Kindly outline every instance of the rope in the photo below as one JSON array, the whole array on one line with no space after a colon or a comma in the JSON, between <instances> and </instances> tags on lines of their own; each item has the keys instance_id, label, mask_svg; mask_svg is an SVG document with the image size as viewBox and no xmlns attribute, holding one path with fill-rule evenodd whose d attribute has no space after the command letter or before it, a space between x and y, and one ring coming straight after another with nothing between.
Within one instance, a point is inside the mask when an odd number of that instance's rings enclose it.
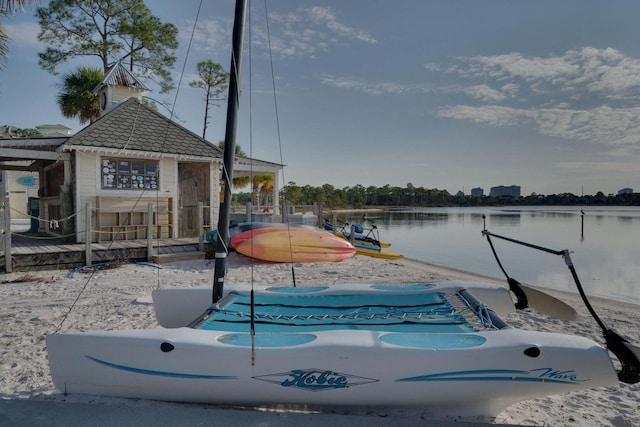
<instances>
[{"instance_id":1,"label":"rope","mask_svg":"<svg viewBox=\"0 0 640 427\"><path fill-rule=\"evenodd\" d=\"M476 313L478 316L482 325L487 328L495 328L487 307L486 305L482 304L477 307L477 309Z\"/></svg>"},{"instance_id":2,"label":"rope","mask_svg":"<svg viewBox=\"0 0 640 427\"><path fill-rule=\"evenodd\" d=\"M266 0L264 0L265 18L268 51L271 76L272 90L273 96L276 127L280 161L280 164L284 164L284 159L282 147L282 142L279 115L277 95L275 73L274 66L272 45L271 40L269 15ZM291 272L293 287L296 287L295 267L293 261L293 251L291 239L289 239L289 252L291 256ZM284 169L282 167L282 182L285 183L287 182ZM282 204L286 210L286 203L281 203ZM290 223L287 220L288 228Z\"/></svg>"},{"instance_id":3,"label":"rope","mask_svg":"<svg viewBox=\"0 0 640 427\"><path fill-rule=\"evenodd\" d=\"M404 320L438 320L449 319L461 313L453 310L447 313L419 312L404 312L392 307L393 311L389 313L381 314L364 314L360 313L332 315L331 314L317 315L275 315L267 313L257 313L249 314L243 311L221 309L215 306L211 306L210 309L224 315L233 316L241 318L248 318L252 317L257 320L284 321L295 321L293 320L307 321L320 320L318 321L331 320L387 320L391 319Z\"/></svg>"},{"instance_id":4,"label":"rope","mask_svg":"<svg viewBox=\"0 0 640 427\"><path fill-rule=\"evenodd\" d=\"M30 219L41 221L55 221L60 222L70 220L82 212L82 209L81 209L66 217L52 220L46 220L42 218L29 215L28 213L25 213L16 209L12 207L11 210L17 213Z\"/></svg>"},{"instance_id":5,"label":"rope","mask_svg":"<svg viewBox=\"0 0 640 427\"><path fill-rule=\"evenodd\" d=\"M484 229L483 233L486 237L488 242L490 246L495 258L498 265L504 274L506 276L510 291L513 292L517 299L515 305L516 309L524 310L529 307L528 300L525 292L521 287L519 282L515 279L509 276L502 264L499 258L492 241L491 241L488 231L486 234Z\"/></svg>"},{"instance_id":6,"label":"rope","mask_svg":"<svg viewBox=\"0 0 640 427\"><path fill-rule=\"evenodd\" d=\"M122 147L119 154L120 156L126 150L133 137L136 127L137 120L139 113L141 105L142 104L138 104L137 106L136 113L134 117L133 125L132 125L130 134L126 142Z\"/></svg>"}]
</instances>

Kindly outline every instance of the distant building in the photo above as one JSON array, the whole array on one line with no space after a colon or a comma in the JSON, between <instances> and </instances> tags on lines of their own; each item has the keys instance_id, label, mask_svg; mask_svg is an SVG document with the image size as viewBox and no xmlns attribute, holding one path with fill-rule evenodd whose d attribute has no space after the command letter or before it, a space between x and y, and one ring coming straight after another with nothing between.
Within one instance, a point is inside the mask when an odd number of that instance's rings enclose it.
<instances>
[{"instance_id":1,"label":"distant building","mask_svg":"<svg viewBox=\"0 0 640 427\"><path fill-rule=\"evenodd\" d=\"M12 137L16 128L13 126L7 125L3 125L0 129L0 138L8 138Z\"/></svg>"},{"instance_id":2,"label":"distant building","mask_svg":"<svg viewBox=\"0 0 640 427\"><path fill-rule=\"evenodd\" d=\"M619 195L628 194L632 194L634 189L626 187L628 188L626 188L620 189L617 194Z\"/></svg>"},{"instance_id":3,"label":"distant building","mask_svg":"<svg viewBox=\"0 0 640 427\"><path fill-rule=\"evenodd\" d=\"M481 188L478 187L471 189L471 196L478 197L482 197L484 194L484 190Z\"/></svg>"},{"instance_id":4,"label":"distant building","mask_svg":"<svg viewBox=\"0 0 640 427\"><path fill-rule=\"evenodd\" d=\"M43 136L50 137L62 137L74 135L72 129L60 124L44 124L35 127Z\"/></svg>"},{"instance_id":5,"label":"distant building","mask_svg":"<svg viewBox=\"0 0 640 427\"><path fill-rule=\"evenodd\" d=\"M491 187L490 194L491 197L501 197L506 196L510 197L517 198L521 197L521 187L516 185L506 186Z\"/></svg>"},{"instance_id":6,"label":"distant building","mask_svg":"<svg viewBox=\"0 0 640 427\"><path fill-rule=\"evenodd\" d=\"M0 139L34 137L67 137L73 135L73 131L72 129L60 124L44 124L35 127L35 129L20 129L11 125L4 125L0 126Z\"/></svg>"}]
</instances>

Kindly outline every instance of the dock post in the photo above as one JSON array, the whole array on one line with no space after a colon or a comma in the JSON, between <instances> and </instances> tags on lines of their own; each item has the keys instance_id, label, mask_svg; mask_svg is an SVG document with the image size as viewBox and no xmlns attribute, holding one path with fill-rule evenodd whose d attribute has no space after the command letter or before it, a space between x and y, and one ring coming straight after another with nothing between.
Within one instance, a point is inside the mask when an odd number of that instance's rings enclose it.
<instances>
[{"instance_id":1,"label":"dock post","mask_svg":"<svg viewBox=\"0 0 640 427\"><path fill-rule=\"evenodd\" d=\"M198 213L197 211L198 219L198 249L200 252L204 252L204 206L203 202L198 202Z\"/></svg>"},{"instance_id":2,"label":"dock post","mask_svg":"<svg viewBox=\"0 0 640 427\"><path fill-rule=\"evenodd\" d=\"M85 226L85 265L88 266L92 264L91 235L91 205L88 201L85 205L85 222L84 220Z\"/></svg>"},{"instance_id":3,"label":"dock post","mask_svg":"<svg viewBox=\"0 0 640 427\"><path fill-rule=\"evenodd\" d=\"M250 222L253 220L252 217L252 211L253 207L251 202L247 202L246 204L245 202L245 220L246 222Z\"/></svg>"},{"instance_id":4,"label":"dock post","mask_svg":"<svg viewBox=\"0 0 640 427\"><path fill-rule=\"evenodd\" d=\"M146 231L147 239L147 261L152 263L153 257L153 203L149 202L147 212L147 233ZM158 238L161 238L161 230L159 227L158 232Z\"/></svg>"},{"instance_id":5,"label":"dock post","mask_svg":"<svg viewBox=\"0 0 640 427\"><path fill-rule=\"evenodd\" d=\"M332 231L335 236L337 233L337 226L338 228L337 221L337 213L334 209L333 214L332 220L333 222L333 227Z\"/></svg>"},{"instance_id":6,"label":"dock post","mask_svg":"<svg viewBox=\"0 0 640 427\"><path fill-rule=\"evenodd\" d=\"M324 223L323 219L324 217L323 208L323 204L321 203L315 202L314 205L314 213L316 213L317 217L316 223L316 227L320 228L324 228Z\"/></svg>"},{"instance_id":7,"label":"dock post","mask_svg":"<svg viewBox=\"0 0 640 427\"><path fill-rule=\"evenodd\" d=\"M4 241L5 263L5 273L12 273L12 261L11 224L11 220L10 197L3 198L4 204L4 210L3 214L4 222L3 226L4 228Z\"/></svg>"}]
</instances>

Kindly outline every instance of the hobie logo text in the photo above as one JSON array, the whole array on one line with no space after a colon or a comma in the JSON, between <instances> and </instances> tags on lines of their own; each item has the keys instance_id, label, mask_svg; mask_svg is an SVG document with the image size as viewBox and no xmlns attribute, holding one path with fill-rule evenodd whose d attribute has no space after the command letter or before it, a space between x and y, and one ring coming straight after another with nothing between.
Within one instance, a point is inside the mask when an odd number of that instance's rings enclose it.
<instances>
[{"instance_id":1,"label":"hobie logo text","mask_svg":"<svg viewBox=\"0 0 640 427\"><path fill-rule=\"evenodd\" d=\"M324 369L310 368L308 369L298 369L280 373L258 376L254 377L255 379L279 385L280 386L314 392L330 390L344 389L364 384L374 383L378 381L377 379L366 378Z\"/></svg>"},{"instance_id":2,"label":"hobie logo text","mask_svg":"<svg viewBox=\"0 0 640 427\"><path fill-rule=\"evenodd\" d=\"M313 388L317 389L330 388L344 388L348 387L348 381L347 377L331 371L301 370L291 371L290 377L284 380L280 385L287 387Z\"/></svg>"}]
</instances>

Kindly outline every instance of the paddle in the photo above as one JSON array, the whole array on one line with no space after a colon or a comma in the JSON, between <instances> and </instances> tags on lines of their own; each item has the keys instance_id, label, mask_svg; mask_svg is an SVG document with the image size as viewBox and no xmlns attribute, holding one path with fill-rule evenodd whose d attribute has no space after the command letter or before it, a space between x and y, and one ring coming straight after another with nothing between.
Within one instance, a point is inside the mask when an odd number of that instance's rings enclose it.
<instances>
[{"instance_id":1,"label":"paddle","mask_svg":"<svg viewBox=\"0 0 640 427\"><path fill-rule=\"evenodd\" d=\"M579 279L568 250L555 250L490 233L485 228L481 233L486 236L498 263L503 272L507 277L510 288L517 297L516 308L525 308L530 305L538 310L544 310L558 318L567 318L571 313L572 308L550 296L530 287L523 286L514 279L510 278L501 264L490 238L491 236L552 254L562 256L573 278L578 291L586 307L593 318L602 330L607 349L616 356L621 365L621 369L617 370L618 379L624 383L633 384L640 382L640 347L629 342L613 330L607 327L599 317L590 303Z\"/></svg>"},{"instance_id":2,"label":"paddle","mask_svg":"<svg viewBox=\"0 0 640 427\"><path fill-rule=\"evenodd\" d=\"M537 312L543 314L562 320L579 320L579 315L575 309L568 304L555 297L533 287L519 284L525 295L529 307L533 308Z\"/></svg>"},{"instance_id":3,"label":"paddle","mask_svg":"<svg viewBox=\"0 0 640 427\"><path fill-rule=\"evenodd\" d=\"M510 289L517 298L515 305L517 309L523 309L530 307L534 309L539 313L563 320L578 320L579 316L576 310L568 304L538 289L522 284L508 275L501 262L490 238L492 236L502 239L549 252L550 250L495 234L489 232L485 229L481 233L486 236L498 265L507 279ZM552 252L557 255L561 253Z\"/></svg>"}]
</instances>

